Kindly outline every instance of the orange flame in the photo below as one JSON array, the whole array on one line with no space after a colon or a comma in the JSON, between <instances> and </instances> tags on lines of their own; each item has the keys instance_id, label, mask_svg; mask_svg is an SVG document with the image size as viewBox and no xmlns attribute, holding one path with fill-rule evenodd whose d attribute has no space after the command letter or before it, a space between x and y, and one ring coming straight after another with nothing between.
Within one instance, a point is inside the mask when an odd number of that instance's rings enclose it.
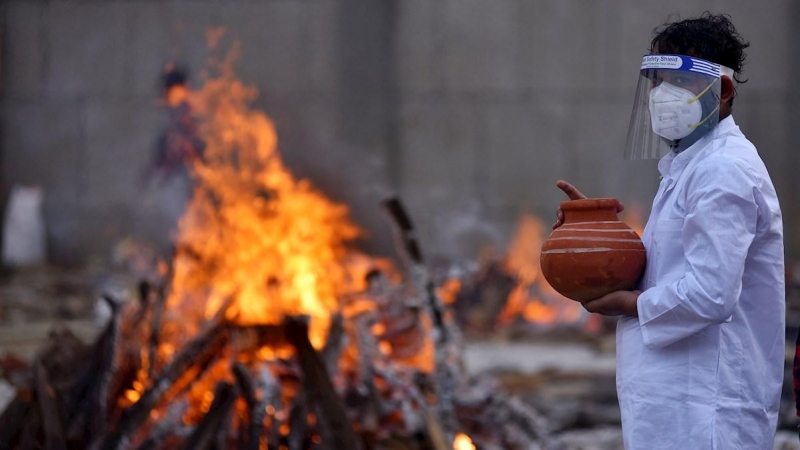
<instances>
[{"instance_id":1,"label":"orange flame","mask_svg":"<svg viewBox=\"0 0 800 450\"><path fill-rule=\"evenodd\" d=\"M532 324L551 325L558 323L577 323L585 314L580 304L565 298L556 292L541 275L540 258L541 247L547 233L547 229L542 221L534 216L523 215L520 219L516 233L510 242L504 262L507 271L516 276L518 283L509 295L504 307L497 319L500 324L509 324L519 316Z\"/></svg>"},{"instance_id":2,"label":"orange flame","mask_svg":"<svg viewBox=\"0 0 800 450\"><path fill-rule=\"evenodd\" d=\"M517 277L518 283L509 295L504 307L497 319L499 324L508 324L520 316L527 322L544 325L551 325L559 323L573 324L585 320L583 327L585 331L590 333L597 332L603 324L599 317L588 316L579 303L565 298L555 291L540 274L540 256L541 246L549 230L540 219L524 214L520 219L516 233L511 241L504 261L506 270ZM620 215L620 219L641 236L643 232L643 211L638 205L629 205Z\"/></svg>"},{"instance_id":3,"label":"orange flame","mask_svg":"<svg viewBox=\"0 0 800 450\"><path fill-rule=\"evenodd\" d=\"M450 278L437 288L437 294L442 301L446 305L452 305L456 300L458 295L462 288L462 280L455 278Z\"/></svg>"},{"instance_id":4,"label":"orange flame","mask_svg":"<svg viewBox=\"0 0 800 450\"><path fill-rule=\"evenodd\" d=\"M184 342L224 305L227 321L238 326L280 324L287 315L309 317L309 339L317 349L324 346L334 313L346 320L365 312L376 312L382 305L376 300L386 283L396 283L399 277L390 260L374 258L355 251L350 245L361 233L348 217L348 208L329 199L306 180L296 179L285 167L278 152L278 140L274 125L264 113L250 107L258 92L235 78L231 65L237 54L235 50L208 70L216 75L206 78L200 92L182 86L168 92L167 104L178 101L196 123L202 142L197 157L188 161L195 184L193 195L179 224L172 264L159 264L159 274L171 278L164 317L158 330L159 344L155 355L151 355L149 346L140 353L141 365L131 386L117 400L123 408L138 401L153 382L150 376L171 359ZM184 423L197 423L214 401L213 384L221 379L231 381L230 358L245 362L293 358L294 350L287 344L247 341L247 330L236 330L232 345L224 350L228 354L206 369L194 365L184 373L174 392L184 392L190 405L183 417ZM378 339L379 356L424 371L433 370L435 360L430 318L422 314L415 328L396 327L385 339ZM352 341L342 352L341 366L346 359L357 360L352 353L358 351ZM218 45L223 36L218 29L208 34L211 44ZM387 332L387 324L378 322L371 331L379 336ZM266 413L277 417L285 412L269 406ZM284 386L282 395L289 400L296 392ZM288 424L281 425L281 433L288 434ZM346 333L353 333L352 327L344 326ZM240 353L237 346L248 349Z\"/></svg>"},{"instance_id":5,"label":"orange flame","mask_svg":"<svg viewBox=\"0 0 800 450\"><path fill-rule=\"evenodd\" d=\"M169 307L180 307L184 311L200 299L207 299L205 315L213 314L226 298L234 298L227 318L241 324L275 324L287 315L307 315L311 317L310 336L315 346L320 347L324 342L331 312L338 309L338 297L348 289L347 274L342 262L348 252L346 244L359 235L359 230L348 218L348 208L330 200L305 180L298 180L286 169L277 151L278 141L274 126L263 112L250 109L257 90L243 84L233 76L231 68L233 53L221 64L219 77L207 79L203 89L189 94L189 102L195 114L202 119L200 132L205 142L204 156L193 163L192 171L197 181L194 194L180 223L174 267L174 275Z\"/></svg>"}]
</instances>

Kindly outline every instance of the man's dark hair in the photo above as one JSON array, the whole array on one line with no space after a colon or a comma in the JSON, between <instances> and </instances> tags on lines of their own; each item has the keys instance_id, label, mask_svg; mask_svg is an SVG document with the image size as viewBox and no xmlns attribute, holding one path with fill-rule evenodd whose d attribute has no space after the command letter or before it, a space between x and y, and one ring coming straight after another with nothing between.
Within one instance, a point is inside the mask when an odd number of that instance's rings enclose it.
<instances>
[{"instance_id":1,"label":"man's dark hair","mask_svg":"<svg viewBox=\"0 0 800 450\"><path fill-rule=\"evenodd\" d=\"M658 27L653 31L654 37L651 42L651 51L657 48L659 53L683 54L693 56L726 66L734 71L734 79L741 84L748 80L741 79L741 73L746 57L744 51L750 44L743 39L736 30L729 15L714 15L709 12L705 12L698 18L667 23Z\"/></svg>"}]
</instances>

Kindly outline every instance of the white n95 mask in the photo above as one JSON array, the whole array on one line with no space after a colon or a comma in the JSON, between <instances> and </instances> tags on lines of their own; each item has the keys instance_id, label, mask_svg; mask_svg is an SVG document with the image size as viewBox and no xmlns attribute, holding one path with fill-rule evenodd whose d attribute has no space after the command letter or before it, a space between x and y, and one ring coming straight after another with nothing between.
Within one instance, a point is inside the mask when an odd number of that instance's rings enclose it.
<instances>
[{"instance_id":1,"label":"white n95 mask","mask_svg":"<svg viewBox=\"0 0 800 450\"><path fill-rule=\"evenodd\" d=\"M663 82L650 91L649 102L649 107L653 132L660 136L670 140L682 139L692 133L702 120L702 107L696 95L691 91L678 87L666 82Z\"/></svg>"}]
</instances>

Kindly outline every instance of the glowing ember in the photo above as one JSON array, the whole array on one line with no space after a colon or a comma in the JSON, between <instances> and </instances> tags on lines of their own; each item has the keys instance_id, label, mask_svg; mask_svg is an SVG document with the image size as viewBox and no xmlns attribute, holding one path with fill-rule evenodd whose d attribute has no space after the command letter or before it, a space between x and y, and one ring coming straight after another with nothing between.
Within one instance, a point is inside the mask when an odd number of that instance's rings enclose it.
<instances>
[{"instance_id":1,"label":"glowing ember","mask_svg":"<svg viewBox=\"0 0 800 450\"><path fill-rule=\"evenodd\" d=\"M452 278L447 280L446 280L444 284L438 287L437 294L444 304L449 305L453 304L456 300L458 294L462 287L462 281L456 278Z\"/></svg>"},{"instance_id":2,"label":"glowing ember","mask_svg":"<svg viewBox=\"0 0 800 450\"><path fill-rule=\"evenodd\" d=\"M462 433L459 433L456 437L454 441L453 448L455 450L476 450L476 448L469 436Z\"/></svg>"}]
</instances>

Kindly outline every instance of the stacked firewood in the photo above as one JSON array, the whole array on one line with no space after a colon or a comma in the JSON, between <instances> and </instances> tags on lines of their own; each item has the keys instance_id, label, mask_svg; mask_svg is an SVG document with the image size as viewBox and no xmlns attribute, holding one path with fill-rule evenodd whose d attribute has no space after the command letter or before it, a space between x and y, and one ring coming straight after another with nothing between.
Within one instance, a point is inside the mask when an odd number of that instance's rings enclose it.
<instances>
[{"instance_id":1,"label":"stacked firewood","mask_svg":"<svg viewBox=\"0 0 800 450\"><path fill-rule=\"evenodd\" d=\"M458 433L467 434L478 449L532 449L556 447L545 419L531 408L502 392L489 378L467 379L461 367L460 336L451 313L441 305L428 275L410 223L398 201L386 202L408 270L406 284L387 283L380 273L370 273L369 296L379 307L333 317L324 349L318 350L310 343L307 317L287 317L279 324L242 326L226 320L227 303L191 337L175 343L177 348L168 359L157 354L165 338L165 287L141 283L138 301L123 302L105 295L113 314L95 342L87 345L67 330L55 330L29 366L16 367L10 380L17 387L17 396L0 416L0 448L9 450L54 449L120 450L125 449L332 449L450 450ZM257 350L266 347L281 349L270 359L256 357ZM199 408L193 393L205 387L204 404ZM432 350L427 366L415 360L425 356L425 346Z\"/></svg>"}]
</instances>

